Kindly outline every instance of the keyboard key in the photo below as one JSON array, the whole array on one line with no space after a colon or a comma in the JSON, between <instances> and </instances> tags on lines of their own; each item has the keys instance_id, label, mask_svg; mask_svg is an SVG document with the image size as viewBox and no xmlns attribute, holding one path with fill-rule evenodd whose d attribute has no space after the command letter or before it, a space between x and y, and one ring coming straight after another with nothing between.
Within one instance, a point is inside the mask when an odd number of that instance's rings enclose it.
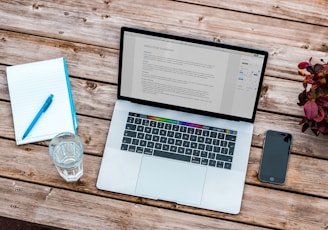
<instances>
[{"instance_id":1,"label":"keyboard key","mask_svg":"<svg viewBox=\"0 0 328 230\"><path fill-rule=\"evenodd\" d=\"M151 133L151 127L145 127L144 132L147 133Z\"/></svg>"},{"instance_id":2,"label":"keyboard key","mask_svg":"<svg viewBox=\"0 0 328 230\"><path fill-rule=\"evenodd\" d=\"M157 142L160 140L160 137L156 135L155 134L152 138L152 141Z\"/></svg>"},{"instance_id":3,"label":"keyboard key","mask_svg":"<svg viewBox=\"0 0 328 230\"><path fill-rule=\"evenodd\" d=\"M185 153L185 148L181 147L178 147L178 153L183 154Z\"/></svg>"},{"instance_id":4,"label":"keyboard key","mask_svg":"<svg viewBox=\"0 0 328 230\"><path fill-rule=\"evenodd\" d=\"M122 144L121 146L121 150L127 150L128 149L128 145L126 144Z\"/></svg>"},{"instance_id":5,"label":"keyboard key","mask_svg":"<svg viewBox=\"0 0 328 230\"><path fill-rule=\"evenodd\" d=\"M211 151L208 155L208 158L211 159L215 159L215 153L211 153Z\"/></svg>"},{"instance_id":6,"label":"keyboard key","mask_svg":"<svg viewBox=\"0 0 328 230\"><path fill-rule=\"evenodd\" d=\"M227 148L221 148L221 153L224 154L228 154L228 150L230 149Z\"/></svg>"},{"instance_id":7,"label":"keyboard key","mask_svg":"<svg viewBox=\"0 0 328 230\"><path fill-rule=\"evenodd\" d=\"M210 134L211 139L212 138L216 138L217 136L217 132L213 132L213 130Z\"/></svg>"},{"instance_id":8,"label":"keyboard key","mask_svg":"<svg viewBox=\"0 0 328 230\"><path fill-rule=\"evenodd\" d=\"M190 146L190 142L188 141L183 141L183 146L189 148Z\"/></svg>"},{"instance_id":9,"label":"keyboard key","mask_svg":"<svg viewBox=\"0 0 328 230\"><path fill-rule=\"evenodd\" d=\"M147 142L148 141L142 140L140 140L139 145L143 147L146 146Z\"/></svg>"},{"instance_id":10,"label":"keyboard key","mask_svg":"<svg viewBox=\"0 0 328 230\"><path fill-rule=\"evenodd\" d=\"M168 137L174 137L174 132L172 131L168 131L167 134Z\"/></svg>"},{"instance_id":11,"label":"keyboard key","mask_svg":"<svg viewBox=\"0 0 328 230\"><path fill-rule=\"evenodd\" d=\"M134 118L129 116L127 119L128 124L129 123L133 123L134 122Z\"/></svg>"},{"instance_id":12,"label":"keyboard key","mask_svg":"<svg viewBox=\"0 0 328 230\"><path fill-rule=\"evenodd\" d=\"M168 135L167 134L167 131L165 130L160 130L159 135L164 136Z\"/></svg>"},{"instance_id":13,"label":"keyboard key","mask_svg":"<svg viewBox=\"0 0 328 230\"><path fill-rule=\"evenodd\" d=\"M163 128L164 126L164 122L158 122L157 125L158 128Z\"/></svg>"},{"instance_id":14,"label":"keyboard key","mask_svg":"<svg viewBox=\"0 0 328 230\"><path fill-rule=\"evenodd\" d=\"M208 165L208 159L204 158L201 159L201 164L204 165Z\"/></svg>"},{"instance_id":15,"label":"keyboard key","mask_svg":"<svg viewBox=\"0 0 328 230\"><path fill-rule=\"evenodd\" d=\"M207 158L208 156L208 152L204 151L201 151L201 157L203 158Z\"/></svg>"},{"instance_id":16,"label":"keyboard key","mask_svg":"<svg viewBox=\"0 0 328 230\"><path fill-rule=\"evenodd\" d=\"M183 161L190 162L191 157L187 155L176 154L172 154L174 153L158 150L154 150L154 154L152 155L157 156L164 157L166 158L179 160Z\"/></svg>"},{"instance_id":17,"label":"keyboard key","mask_svg":"<svg viewBox=\"0 0 328 230\"><path fill-rule=\"evenodd\" d=\"M189 134L193 134L195 131L195 129L190 127L187 129L187 133Z\"/></svg>"},{"instance_id":18,"label":"keyboard key","mask_svg":"<svg viewBox=\"0 0 328 230\"><path fill-rule=\"evenodd\" d=\"M224 139L225 135L224 133L218 133L218 138L220 139Z\"/></svg>"},{"instance_id":19,"label":"keyboard key","mask_svg":"<svg viewBox=\"0 0 328 230\"><path fill-rule=\"evenodd\" d=\"M160 142L162 143L166 143L168 138L166 137L160 137Z\"/></svg>"},{"instance_id":20,"label":"keyboard key","mask_svg":"<svg viewBox=\"0 0 328 230\"><path fill-rule=\"evenodd\" d=\"M194 150L193 153L194 156L200 156L200 151L198 150Z\"/></svg>"},{"instance_id":21,"label":"keyboard key","mask_svg":"<svg viewBox=\"0 0 328 230\"><path fill-rule=\"evenodd\" d=\"M220 144L220 140L218 139L214 139L213 141L213 145L215 145L219 146Z\"/></svg>"},{"instance_id":22,"label":"keyboard key","mask_svg":"<svg viewBox=\"0 0 328 230\"><path fill-rule=\"evenodd\" d=\"M212 138L205 138L205 143L208 144L212 144Z\"/></svg>"},{"instance_id":23,"label":"keyboard key","mask_svg":"<svg viewBox=\"0 0 328 230\"><path fill-rule=\"evenodd\" d=\"M188 134L183 134L182 137L183 140L189 140L189 136L191 135Z\"/></svg>"},{"instance_id":24,"label":"keyboard key","mask_svg":"<svg viewBox=\"0 0 328 230\"><path fill-rule=\"evenodd\" d=\"M135 124L141 124L141 119L139 118L135 118Z\"/></svg>"},{"instance_id":25,"label":"keyboard key","mask_svg":"<svg viewBox=\"0 0 328 230\"><path fill-rule=\"evenodd\" d=\"M226 138L224 139L231 141L236 141L236 136L232 135L226 135Z\"/></svg>"},{"instance_id":26,"label":"keyboard key","mask_svg":"<svg viewBox=\"0 0 328 230\"><path fill-rule=\"evenodd\" d=\"M157 126L156 121L152 121L154 120L150 121L150 124L148 124L152 127L156 127Z\"/></svg>"},{"instance_id":27,"label":"keyboard key","mask_svg":"<svg viewBox=\"0 0 328 230\"><path fill-rule=\"evenodd\" d=\"M231 169L231 163L225 163L224 166L225 169Z\"/></svg>"},{"instance_id":28,"label":"keyboard key","mask_svg":"<svg viewBox=\"0 0 328 230\"><path fill-rule=\"evenodd\" d=\"M221 168L223 168L224 164L224 162L218 161L217 160L216 167Z\"/></svg>"},{"instance_id":29,"label":"keyboard key","mask_svg":"<svg viewBox=\"0 0 328 230\"><path fill-rule=\"evenodd\" d=\"M144 148L144 154L149 155L153 155L153 149L149 148Z\"/></svg>"},{"instance_id":30,"label":"keyboard key","mask_svg":"<svg viewBox=\"0 0 328 230\"><path fill-rule=\"evenodd\" d=\"M162 144L160 143L156 143L155 145L155 149L162 149Z\"/></svg>"},{"instance_id":31,"label":"keyboard key","mask_svg":"<svg viewBox=\"0 0 328 230\"><path fill-rule=\"evenodd\" d=\"M175 138L180 139L181 139L182 135L182 134L177 132L176 134L175 132Z\"/></svg>"},{"instance_id":32,"label":"keyboard key","mask_svg":"<svg viewBox=\"0 0 328 230\"><path fill-rule=\"evenodd\" d=\"M197 143L195 142L191 142L190 147L194 149L198 148L197 147Z\"/></svg>"},{"instance_id":33,"label":"keyboard key","mask_svg":"<svg viewBox=\"0 0 328 230\"><path fill-rule=\"evenodd\" d=\"M172 126L172 124L168 123L165 124L165 129L167 130L171 130Z\"/></svg>"},{"instance_id":34,"label":"keyboard key","mask_svg":"<svg viewBox=\"0 0 328 230\"><path fill-rule=\"evenodd\" d=\"M187 132L187 127L185 126L180 126L180 132Z\"/></svg>"},{"instance_id":35,"label":"keyboard key","mask_svg":"<svg viewBox=\"0 0 328 230\"><path fill-rule=\"evenodd\" d=\"M155 144L153 143L155 142L148 141L147 144L148 149L149 148L153 148Z\"/></svg>"},{"instance_id":36,"label":"keyboard key","mask_svg":"<svg viewBox=\"0 0 328 230\"><path fill-rule=\"evenodd\" d=\"M152 135L148 134L146 134L145 137L146 140L151 140L152 139Z\"/></svg>"},{"instance_id":37,"label":"keyboard key","mask_svg":"<svg viewBox=\"0 0 328 230\"><path fill-rule=\"evenodd\" d=\"M178 139L175 140L175 145L180 146L182 146L182 140Z\"/></svg>"},{"instance_id":38,"label":"keyboard key","mask_svg":"<svg viewBox=\"0 0 328 230\"><path fill-rule=\"evenodd\" d=\"M168 138L167 143L171 145L174 144L175 140L176 139L170 138Z\"/></svg>"},{"instance_id":39,"label":"keyboard key","mask_svg":"<svg viewBox=\"0 0 328 230\"><path fill-rule=\"evenodd\" d=\"M205 147L206 151L212 151L213 150L213 146L211 145L206 145L206 149Z\"/></svg>"},{"instance_id":40,"label":"keyboard key","mask_svg":"<svg viewBox=\"0 0 328 230\"><path fill-rule=\"evenodd\" d=\"M174 131L179 131L179 126L177 125L173 125L172 128Z\"/></svg>"},{"instance_id":41,"label":"keyboard key","mask_svg":"<svg viewBox=\"0 0 328 230\"><path fill-rule=\"evenodd\" d=\"M149 126L150 121L145 119L144 120L143 118L142 123L144 126Z\"/></svg>"},{"instance_id":42,"label":"keyboard key","mask_svg":"<svg viewBox=\"0 0 328 230\"><path fill-rule=\"evenodd\" d=\"M190 141L196 141L197 140L197 136L195 135L190 135Z\"/></svg>"},{"instance_id":43,"label":"keyboard key","mask_svg":"<svg viewBox=\"0 0 328 230\"><path fill-rule=\"evenodd\" d=\"M200 150L204 150L205 148L205 144L199 143L198 146L199 151Z\"/></svg>"},{"instance_id":44,"label":"keyboard key","mask_svg":"<svg viewBox=\"0 0 328 230\"><path fill-rule=\"evenodd\" d=\"M168 144L164 144L162 149L165 151L169 151L169 145Z\"/></svg>"},{"instance_id":45,"label":"keyboard key","mask_svg":"<svg viewBox=\"0 0 328 230\"><path fill-rule=\"evenodd\" d=\"M209 131L207 130L203 130L203 134L201 135L205 136L209 136Z\"/></svg>"},{"instance_id":46,"label":"keyboard key","mask_svg":"<svg viewBox=\"0 0 328 230\"><path fill-rule=\"evenodd\" d=\"M140 139L144 139L145 134L141 132L140 132L138 133L137 134L137 138Z\"/></svg>"},{"instance_id":47,"label":"keyboard key","mask_svg":"<svg viewBox=\"0 0 328 230\"><path fill-rule=\"evenodd\" d=\"M197 141L197 142L202 143L205 141L205 138L201 136L198 136Z\"/></svg>"},{"instance_id":48,"label":"keyboard key","mask_svg":"<svg viewBox=\"0 0 328 230\"><path fill-rule=\"evenodd\" d=\"M216 146L214 146L213 152L218 153L220 153L221 149L220 147Z\"/></svg>"},{"instance_id":49,"label":"keyboard key","mask_svg":"<svg viewBox=\"0 0 328 230\"><path fill-rule=\"evenodd\" d=\"M136 150L137 153L143 153L143 147L138 146Z\"/></svg>"},{"instance_id":50,"label":"keyboard key","mask_svg":"<svg viewBox=\"0 0 328 230\"><path fill-rule=\"evenodd\" d=\"M136 130L137 126L133 124L128 124L130 123L126 124L126 125L125 129L128 130Z\"/></svg>"},{"instance_id":51,"label":"keyboard key","mask_svg":"<svg viewBox=\"0 0 328 230\"><path fill-rule=\"evenodd\" d=\"M195 129L195 134L198 135L202 135L202 130L200 129Z\"/></svg>"},{"instance_id":52,"label":"keyboard key","mask_svg":"<svg viewBox=\"0 0 328 230\"><path fill-rule=\"evenodd\" d=\"M194 155L191 159L192 164L193 163L200 164L201 158L199 157L194 157Z\"/></svg>"},{"instance_id":53,"label":"keyboard key","mask_svg":"<svg viewBox=\"0 0 328 230\"><path fill-rule=\"evenodd\" d=\"M137 131L142 132L144 131L144 126L139 125L138 127L137 125Z\"/></svg>"},{"instance_id":54,"label":"keyboard key","mask_svg":"<svg viewBox=\"0 0 328 230\"><path fill-rule=\"evenodd\" d=\"M135 138L137 136L137 132L133 131L125 130L124 135L124 136L128 137L132 137Z\"/></svg>"},{"instance_id":55,"label":"keyboard key","mask_svg":"<svg viewBox=\"0 0 328 230\"><path fill-rule=\"evenodd\" d=\"M192 149L188 148L186 148L185 154L187 155L191 155L192 153Z\"/></svg>"},{"instance_id":56,"label":"keyboard key","mask_svg":"<svg viewBox=\"0 0 328 230\"><path fill-rule=\"evenodd\" d=\"M133 139L132 142L133 145L138 145L139 144L139 140L137 139Z\"/></svg>"},{"instance_id":57,"label":"keyboard key","mask_svg":"<svg viewBox=\"0 0 328 230\"><path fill-rule=\"evenodd\" d=\"M209 160L209 166L211 166L215 167L216 165L216 161L214 160Z\"/></svg>"},{"instance_id":58,"label":"keyboard key","mask_svg":"<svg viewBox=\"0 0 328 230\"><path fill-rule=\"evenodd\" d=\"M123 138L123 143L126 144L131 144L132 140L132 138L126 137Z\"/></svg>"},{"instance_id":59,"label":"keyboard key","mask_svg":"<svg viewBox=\"0 0 328 230\"><path fill-rule=\"evenodd\" d=\"M128 150L128 151L133 152L137 151L136 150L136 146L132 145L129 145Z\"/></svg>"},{"instance_id":60,"label":"keyboard key","mask_svg":"<svg viewBox=\"0 0 328 230\"><path fill-rule=\"evenodd\" d=\"M228 162L232 162L232 158L233 157L224 155L218 154L216 156L216 160L224 161Z\"/></svg>"},{"instance_id":61,"label":"keyboard key","mask_svg":"<svg viewBox=\"0 0 328 230\"><path fill-rule=\"evenodd\" d=\"M220 144L220 146L225 147L227 147L227 141L221 141Z\"/></svg>"},{"instance_id":62,"label":"keyboard key","mask_svg":"<svg viewBox=\"0 0 328 230\"><path fill-rule=\"evenodd\" d=\"M177 147L173 145L171 145L170 148L170 152L176 152L177 151Z\"/></svg>"},{"instance_id":63,"label":"keyboard key","mask_svg":"<svg viewBox=\"0 0 328 230\"><path fill-rule=\"evenodd\" d=\"M159 129L157 128L153 128L152 130L152 134L157 135L159 134Z\"/></svg>"}]
</instances>

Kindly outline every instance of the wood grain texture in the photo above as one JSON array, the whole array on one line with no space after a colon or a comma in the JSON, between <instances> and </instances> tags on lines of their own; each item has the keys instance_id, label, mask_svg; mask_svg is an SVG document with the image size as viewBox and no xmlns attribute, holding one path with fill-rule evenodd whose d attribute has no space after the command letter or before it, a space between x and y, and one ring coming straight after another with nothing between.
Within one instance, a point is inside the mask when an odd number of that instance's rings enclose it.
<instances>
[{"instance_id":1,"label":"wood grain texture","mask_svg":"<svg viewBox=\"0 0 328 230\"><path fill-rule=\"evenodd\" d=\"M139 198L113 193L103 192L95 188L95 183L97 176L101 158L95 156L85 155L84 161L85 174L78 183L67 183L59 176L48 155L46 147L33 145L22 146L18 148L13 141L0 140L0 172L1 177L17 179L29 182L37 182L47 186L76 191L89 194L100 195L132 202L140 202L144 204L172 209L220 218L225 218L236 221L238 220L253 225L278 228L292 228L297 229L309 227L317 227L324 226L328 212L328 199L318 198L286 192L291 189L294 192L300 191L305 194L308 188L308 183L301 185L301 183L315 179L317 184L316 188L310 191L310 193L315 191L316 195L323 195L327 189L328 185L321 176L306 175L304 180L299 180L299 178L293 178L295 173L299 168L308 169L314 174L318 172L325 174L327 171L327 162L317 160L317 164L313 161L308 167L304 167L306 162L301 161L305 159L296 158L292 158L289 170L291 172L287 182L286 186L270 186L275 189L270 189L249 185L245 186L244 198L240 215L229 215L206 210L199 209L146 199ZM75 198L67 198L68 204L66 204L66 199L62 197L63 210L70 211L72 205L74 206L82 202L85 205L75 207L76 211L81 213L87 202L91 199L101 203L102 197L92 197L84 202L82 194ZM48 215L53 211L53 204L43 211ZM294 179L294 183L299 183L299 190L295 190L295 184L290 184L289 179ZM264 213L267 214L258 219L254 219L253 216L260 216ZM285 222L284 219L287 215L291 220ZM63 217L59 215L60 221L64 221ZM251 164L255 159L251 156ZM12 152L8 157L7 151ZM251 166L249 173L254 169ZM176 224L176 220L169 220L171 221ZM41 205L36 204L36 209ZM135 215L135 211L130 214ZM142 214L147 216L147 212ZM302 222L297 220L302 219Z\"/></svg>"},{"instance_id":2,"label":"wood grain texture","mask_svg":"<svg viewBox=\"0 0 328 230\"><path fill-rule=\"evenodd\" d=\"M247 1L239 0L226 1L214 0L182 0L183 2L187 2L221 8L235 11L248 12L252 14L264 15L265 16L281 18L296 21L327 26L328 22L326 17L326 13L328 9L327 1L325 0L307 1L301 2L297 0L274 0L270 1L260 0L251 0Z\"/></svg>"},{"instance_id":3,"label":"wood grain texture","mask_svg":"<svg viewBox=\"0 0 328 230\"><path fill-rule=\"evenodd\" d=\"M0 178L0 189L1 193L0 202L1 207L5 207L0 210L0 215L14 218L18 216L22 219L34 223L39 223L45 225L67 229L155 229L221 229L252 229L259 230L264 228L238 223L196 215L179 212L123 201L84 194L77 195L72 191L33 184L2 178Z\"/></svg>"},{"instance_id":4,"label":"wood grain texture","mask_svg":"<svg viewBox=\"0 0 328 230\"><path fill-rule=\"evenodd\" d=\"M2 1L0 6L2 10L0 20L0 27L7 30L14 30L19 32L87 44L92 44L103 47L118 48L119 28L124 25L156 30L205 39L268 50L271 54L267 71L267 75L296 79L295 70L297 63L312 56L328 59L328 47L324 38L328 36L328 31L319 25L302 24L301 29L299 23L280 19L225 10L164 0L154 2L142 0L136 1L111 1L109 5L101 1L81 2L76 0L66 4L58 4L51 2L45 2L38 5L26 0L15 6L11 1ZM20 12L17 18L13 11ZM38 21L38 26L34 25L34 21ZM321 31L315 34L311 31ZM74 52L74 47L70 46Z\"/></svg>"},{"instance_id":5,"label":"wood grain texture","mask_svg":"<svg viewBox=\"0 0 328 230\"><path fill-rule=\"evenodd\" d=\"M302 89L302 79L297 73L297 64L313 56L317 62L321 58L328 60L327 0L315 0L304 2L293 0L275 0L271 1L255 0L244 1L238 0L225 1L213 0L160 0L156 1L140 0L51 1L1 0L0 5L0 208L0 216L22 220L49 226L70 229L262 229L327 229L328 203L328 153L328 136L314 136L309 130L302 134L299 122L303 116L303 109L296 104L298 95ZM158 201L98 190L96 182L116 97L118 78L119 32L122 25L147 29L267 50L270 54L256 116L241 213L237 216L184 206L164 201ZM58 174L48 155L48 141L19 146L15 145L13 124L6 75L6 66L48 59L62 56L66 57L79 124L78 133L82 138L85 146L84 163L84 176L76 183L65 183ZM265 133L269 128L293 133L293 141L286 183L283 187L260 182L257 178Z\"/></svg>"}]
</instances>

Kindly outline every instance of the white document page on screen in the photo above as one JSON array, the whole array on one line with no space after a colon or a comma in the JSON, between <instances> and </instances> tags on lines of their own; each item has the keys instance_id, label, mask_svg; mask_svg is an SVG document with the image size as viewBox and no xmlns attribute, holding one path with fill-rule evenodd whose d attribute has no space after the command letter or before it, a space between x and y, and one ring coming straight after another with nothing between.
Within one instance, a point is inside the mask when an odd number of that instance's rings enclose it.
<instances>
[{"instance_id":1,"label":"white document page on screen","mask_svg":"<svg viewBox=\"0 0 328 230\"><path fill-rule=\"evenodd\" d=\"M177 41L164 42L160 39L156 40L143 37L137 37L134 41L135 43L133 53L128 56L133 56L133 80L131 89L132 93L131 97L147 100L207 111L219 112L222 100L223 89L227 72L229 54L225 52L217 52L214 47L207 47L199 45L192 45Z\"/></svg>"}]
</instances>

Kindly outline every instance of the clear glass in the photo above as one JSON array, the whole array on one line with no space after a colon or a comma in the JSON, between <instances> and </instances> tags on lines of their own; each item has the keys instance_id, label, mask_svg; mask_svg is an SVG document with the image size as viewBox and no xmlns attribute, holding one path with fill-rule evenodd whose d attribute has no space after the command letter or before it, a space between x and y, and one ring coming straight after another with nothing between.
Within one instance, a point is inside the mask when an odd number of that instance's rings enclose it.
<instances>
[{"instance_id":1,"label":"clear glass","mask_svg":"<svg viewBox=\"0 0 328 230\"><path fill-rule=\"evenodd\" d=\"M84 148L83 143L80 137L74 134L67 132L61 133L56 136L50 141L49 146L49 154L62 178L69 182L77 181L83 174L83 154Z\"/></svg>"}]
</instances>

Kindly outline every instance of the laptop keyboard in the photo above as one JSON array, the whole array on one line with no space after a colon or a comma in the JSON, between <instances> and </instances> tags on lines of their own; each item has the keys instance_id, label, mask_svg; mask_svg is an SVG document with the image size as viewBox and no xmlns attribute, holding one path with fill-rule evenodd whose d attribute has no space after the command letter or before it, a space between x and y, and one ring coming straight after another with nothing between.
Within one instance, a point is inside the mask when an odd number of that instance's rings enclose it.
<instances>
[{"instance_id":1,"label":"laptop keyboard","mask_svg":"<svg viewBox=\"0 0 328 230\"><path fill-rule=\"evenodd\" d=\"M179 160L202 165L227 169L231 169L232 165L237 131L230 130L190 123L169 119L135 113L130 112L127 121L122 142L121 149L132 152Z\"/></svg>"}]
</instances>

